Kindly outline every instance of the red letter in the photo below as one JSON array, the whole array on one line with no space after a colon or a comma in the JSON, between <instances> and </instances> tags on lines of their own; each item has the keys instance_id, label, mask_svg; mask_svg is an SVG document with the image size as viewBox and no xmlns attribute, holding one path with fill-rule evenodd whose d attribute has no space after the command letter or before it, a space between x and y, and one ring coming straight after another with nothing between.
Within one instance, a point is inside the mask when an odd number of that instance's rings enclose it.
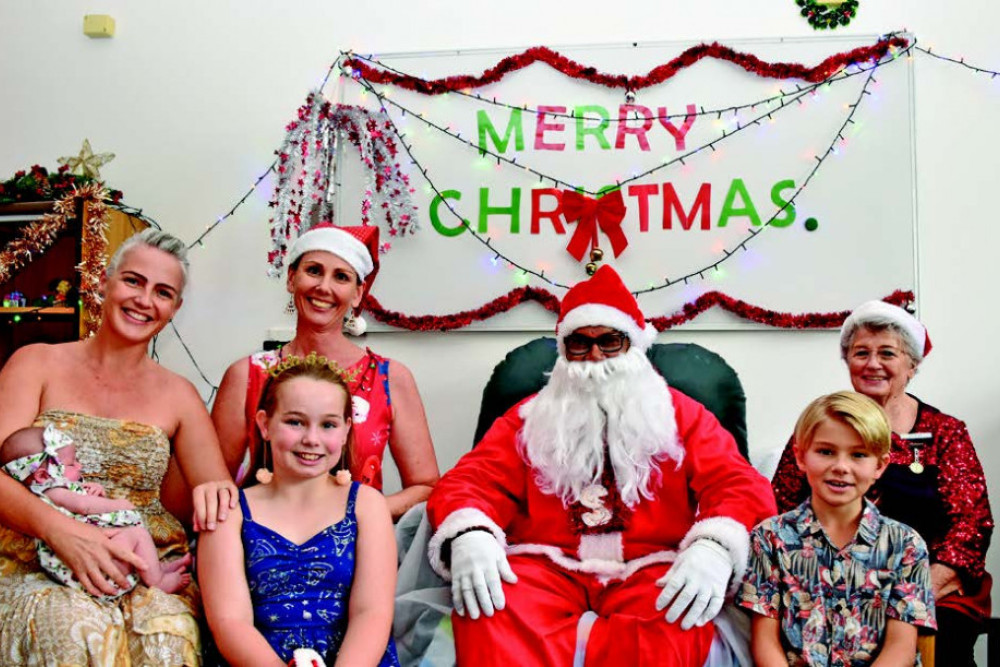
<instances>
[{"instance_id":1,"label":"red letter","mask_svg":"<svg viewBox=\"0 0 1000 667\"><path fill-rule=\"evenodd\" d=\"M700 187L689 214L685 214L672 183L664 183L663 196L663 229L672 229L672 217L675 210L679 217L684 230L689 230L699 210L701 211L701 230L710 230L711 183L703 183Z\"/></svg>"},{"instance_id":2,"label":"red letter","mask_svg":"<svg viewBox=\"0 0 1000 667\"><path fill-rule=\"evenodd\" d=\"M546 113L566 113L566 107L558 106L539 106L536 119L535 150L556 150L560 151L564 150L565 143L553 144L549 144L545 143L544 134L547 131L560 131L564 130L564 124L560 122L554 123L546 123L544 119Z\"/></svg>"},{"instance_id":3,"label":"red letter","mask_svg":"<svg viewBox=\"0 0 1000 667\"><path fill-rule=\"evenodd\" d=\"M639 217L640 232L647 232L649 220L649 197L658 193L660 187L656 184L645 184L641 185L630 185L628 189L628 195L638 197Z\"/></svg>"},{"instance_id":4,"label":"red letter","mask_svg":"<svg viewBox=\"0 0 1000 667\"><path fill-rule=\"evenodd\" d=\"M653 124L651 109L641 105L622 104L619 109L619 116L618 129L615 148L620 150L624 148L625 134L635 134L641 150L645 151L649 151L650 149L646 134L651 128ZM629 127L626 122L628 111L634 111L640 116L643 123L642 127Z\"/></svg>"},{"instance_id":5,"label":"red letter","mask_svg":"<svg viewBox=\"0 0 1000 667\"><path fill-rule=\"evenodd\" d=\"M538 234L540 230L540 220L543 218L550 220L553 226L554 230L557 234L565 234L565 229L561 221L561 190L554 188L540 188L531 190L531 211L530 234ZM550 211L543 211L540 207L540 201L543 196L551 196L555 198L556 204L555 208Z\"/></svg>"},{"instance_id":6,"label":"red letter","mask_svg":"<svg viewBox=\"0 0 1000 667\"><path fill-rule=\"evenodd\" d=\"M667 116L667 107L658 107L659 119L664 128L674 137L675 141L676 150L680 151L685 149L685 137L693 124L696 117L696 107L692 104L687 104L687 114L682 126L679 130Z\"/></svg>"}]
</instances>

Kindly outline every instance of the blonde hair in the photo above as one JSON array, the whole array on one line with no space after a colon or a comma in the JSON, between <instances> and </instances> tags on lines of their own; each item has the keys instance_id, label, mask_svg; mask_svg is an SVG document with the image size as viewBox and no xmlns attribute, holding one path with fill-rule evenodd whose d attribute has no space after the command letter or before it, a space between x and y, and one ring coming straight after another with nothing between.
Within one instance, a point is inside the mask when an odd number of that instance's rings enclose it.
<instances>
[{"instance_id":1,"label":"blonde hair","mask_svg":"<svg viewBox=\"0 0 1000 667\"><path fill-rule=\"evenodd\" d=\"M155 228L148 228L131 236L122 243L107 263L106 276L109 278L115 274L121 262L127 253L139 246L144 246L153 248L169 254L177 260L182 271L181 294L183 292L188 280L189 266L189 261L187 257L187 247L181 240L169 233Z\"/></svg>"},{"instance_id":2,"label":"blonde hair","mask_svg":"<svg viewBox=\"0 0 1000 667\"><path fill-rule=\"evenodd\" d=\"M867 450L878 457L888 454L891 444L891 429L885 412L874 400L857 392L842 391L819 397L812 401L801 414L795 426L794 437L795 446L801 451L808 449L819 426L823 421L834 420L850 427L858 434Z\"/></svg>"}]
</instances>

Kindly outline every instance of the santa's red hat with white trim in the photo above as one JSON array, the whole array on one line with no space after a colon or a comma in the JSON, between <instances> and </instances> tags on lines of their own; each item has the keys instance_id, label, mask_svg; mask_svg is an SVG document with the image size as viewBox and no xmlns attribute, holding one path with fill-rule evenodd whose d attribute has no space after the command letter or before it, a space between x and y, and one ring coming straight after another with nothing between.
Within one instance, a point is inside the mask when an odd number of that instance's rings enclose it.
<instances>
[{"instance_id":1,"label":"santa's red hat with white trim","mask_svg":"<svg viewBox=\"0 0 1000 667\"><path fill-rule=\"evenodd\" d=\"M631 346L645 352L655 340L657 332L654 326L646 321L633 294L629 291L615 270L607 265L603 265L589 279L579 283L570 289L562 300L556 331L560 352L565 355L564 338L581 327L605 326L620 331L628 336Z\"/></svg>"},{"instance_id":2,"label":"santa's red hat with white trim","mask_svg":"<svg viewBox=\"0 0 1000 667\"><path fill-rule=\"evenodd\" d=\"M369 293L379 269L379 227L372 225L338 227L329 223L322 223L314 226L297 238L289 250L286 260L290 270L305 253L313 251L325 251L340 257L354 269L364 286L364 294ZM358 316L363 308L359 305L354 314L362 329L361 331L347 331L356 335L363 333L364 321Z\"/></svg>"},{"instance_id":3,"label":"santa's red hat with white trim","mask_svg":"<svg viewBox=\"0 0 1000 667\"><path fill-rule=\"evenodd\" d=\"M868 326L882 327L892 323L908 339L909 347L917 353L917 357L913 361L918 364L931 350L932 346L927 330L919 320L903 308L878 300L873 300L858 306L846 319L841 329L841 346L845 356L856 329Z\"/></svg>"}]
</instances>

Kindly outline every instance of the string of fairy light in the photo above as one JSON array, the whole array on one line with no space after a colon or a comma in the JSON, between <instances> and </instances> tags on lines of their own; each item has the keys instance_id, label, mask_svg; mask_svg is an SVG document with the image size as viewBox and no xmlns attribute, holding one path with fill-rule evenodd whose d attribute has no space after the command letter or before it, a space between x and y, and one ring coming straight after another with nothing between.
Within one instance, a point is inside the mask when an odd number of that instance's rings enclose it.
<instances>
[{"instance_id":1,"label":"string of fairy light","mask_svg":"<svg viewBox=\"0 0 1000 667\"><path fill-rule=\"evenodd\" d=\"M854 117L865 96L870 94L869 87L875 80L874 75L879 65L874 65L867 69L868 75L856 101L849 106L849 112L824 153L813 156L816 161L804 180L784 203L759 228L749 227L747 235L731 249L723 249L724 257L697 270L675 279L665 277L662 284L650 286L634 292L635 296L660 290L681 282L686 284L696 276L703 279L704 273L712 270L719 271L719 265L732 257L740 250L746 251L749 243L766 228L770 227L774 220L787 209L794 206L796 200L835 149L837 142L845 140L844 133L849 125L854 124Z\"/></svg>"},{"instance_id":2,"label":"string of fairy light","mask_svg":"<svg viewBox=\"0 0 1000 667\"><path fill-rule=\"evenodd\" d=\"M933 53L931 47L925 47L914 46L916 50L928 56L947 62L958 65L975 73L987 75L992 79L996 78L1000 73L999 71L977 66L966 62L964 57L955 58L943 55L937 53Z\"/></svg>"},{"instance_id":3,"label":"string of fairy light","mask_svg":"<svg viewBox=\"0 0 1000 667\"><path fill-rule=\"evenodd\" d=\"M724 129L718 137L681 155L625 179L616 180L617 188L677 164L686 165L685 160L707 150L716 151L716 145L761 122L813 93L819 86L832 84L862 74L868 75L854 103L848 105L848 113L826 150L815 156L815 163L802 183L787 201L770 216L758 229L750 228L747 235L730 249L723 249L724 257L676 278L664 277L663 282L633 292L637 295L663 289L679 283L686 284L696 276L702 278L709 270L719 270L719 266L740 250L746 250L749 243L787 209L793 206L795 201L835 149L838 141L843 141L847 126L854 123L854 117L864 97L870 94L869 87L875 81L874 74L877 69L910 52L911 45L866 67L859 64L854 72L843 71L821 82L807 86L798 86L795 93L779 94L776 108L770 109L745 123L737 121L736 129L728 132ZM571 183L567 180L542 172L528 165L518 164L515 157L507 157L462 137L447 126L443 126L404 106L377 90L374 85L355 74L351 78L377 98L383 111L387 104L404 115L408 114L423 123L484 156L488 155L501 163L520 168L539 178L539 182L550 181L557 187L563 186L594 196L601 193ZM502 261L525 276L531 275L555 287L568 288L565 284L546 276L544 271L526 266L507 256L493 245L492 238L478 232L443 194L413 151L412 142L407 142L406 135L393 120L392 128L415 168L421 173L426 183L449 212L470 235L494 254L493 261ZM704 113L721 118L724 110L714 109ZM745 105L754 107L764 102Z\"/></svg>"},{"instance_id":4,"label":"string of fairy light","mask_svg":"<svg viewBox=\"0 0 1000 667\"><path fill-rule=\"evenodd\" d=\"M868 68L860 68L854 72L841 71L823 82L804 85L796 85L796 91L779 90L778 94L758 101L717 109L709 109L699 108L695 115L709 116L714 115L718 118L730 113L736 115L748 108L752 111L759 106L779 103L779 107L770 111L772 113L789 105L788 99L801 103L801 97L824 85L829 85L840 80L863 73L868 75L857 102L851 107L850 112L825 153L816 156L816 162L806 179L785 206L780 209L759 229L751 229L749 234L720 260L698 271L673 279L665 279L663 284L635 292L640 294L690 280L696 277L704 277L704 273L718 268L719 264L727 259L740 249L746 249L746 245L781 213L781 211L792 205L794 199L815 175L825 159L830 155L839 140L843 140L843 130L853 122L853 118L870 85L874 80L874 73L877 68L887 64L889 59L875 64ZM206 238L225 222L233 218L242 206L276 168L278 160L274 159L264 170L240 198L222 214L216 217L187 248L203 247ZM899 53L893 54L891 60L906 52L912 60L912 50L923 55L959 66L970 71L993 79L1000 75L1000 71L967 62L964 57L957 58L934 52L930 47L923 47L914 42ZM200 377L212 390L207 402L212 400L218 388L207 376L179 331L172 322L172 329L189 359L195 367ZM503 261L527 274L533 274L545 281L556 286L565 287L525 267L521 267L495 250L489 237L478 239L488 248L495 253L494 259ZM525 105L515 105L493 98L485 97L477 93L455 90L454 94L470 97L482 102L510 109L525 109ZM117 208L130 215L139 218L149 225L159 228L157 221L142 210L118 203ZM343 58L350 52L340 52L338 57L327 70L319 89L323 91L333 72L339 69ZM687 117L693 115L686 112L681 113L656 115L650 118L664 120ZM447 209L460 220L477 237L479 236L451 206L446 198ZM543 174L539 178L551 180L554 184L569 184L566 180L549 177ZM738 130L726 133L727 138L755 122L740 124ZM653 170L664 168L670 164L666 163L656 166ZM155 339L152 350L153 356L157 355ZM771 114L765 114L754 120L758 122ZM547 115L559 117L558 113L547 111ZM32 315L35 311L26 311L23 315ZM408 152L409 148L405 141L401 141ZM620 119L609 118L609 122L616 122ZM374 63L378 63L370 57L365 59ZM573 114L564 114L565 117L573 118ZM708 143L695 151L707 148ZM349 54L356 58L363 58L355 54ZM672 162L680 162L680 158L675 158ZM516 164L517 167L524 168L522 164ZM450 135L446 128L441 129ZM474 146L479 152L480 146ZM724 138L720 136L715 142ZM633 178L621 182L626 183ZM416 117L426 120L415 114ZM515 164L512 158L510 163Z\"/></svg>"},{"instance_id":5,"label":"string of fairy light","mask_svg":"<svg viewBox=\"0 0 1000 667\"><path fill-rule=\"evenodd\" d=\"M555 187L565 187L592 196L603 194L601 190L588 188L541 171L529 165L519 163L516 157L509 157L466 139L458 132L452 131L450 126L438 124L428 119L422 114L405 107L378 90L369 82L363 79L354 79L364 88L378 98L382 110L386 112L386 103L405 115L411 115L427 126L476 151L483 157L488 155L497 160L498 165L503 163L522 169L527 173L538 177L540 184L550 180ZM715 145L754 125L758 125L762 119L771 117L779 111L789 106L811 92L814 88L800 89L797 93L784 96L778 107L767 112L745 124L738 122L737 129L729 132L723 129L720 137L670 160L666 160L644 172L638 173L629 178L616 180L616 186L620 187L678 163L685 165L685 160L706 149L716 150ZM405 141L406 134L393 123L397 137L407 150L415 167L427 178L427 172L413 156L410 144ZM703 115L717 115L721 120L722 110L712 110ZM533 109L532 113L542 113ZM620 118L613 121L620 122Z\"/></svg>"},{"instance_id":6,"label":"string of fairy light","mask_svg":"<svg viewBox=\"0 0 1000 667\"><path fill-rule=\"evenodd\" d=\"M216 218L214 222L206 226L205 230L188 246L189 250L195 246L202 246L205 238L213 232L216 228L235 215L236 211L250 198L260 185L278 166L279 159L277 156L255 180L245 193L224 213ZM337 69L339 61L339 57L328 68L319 86L319 90L323 90L328 82L332 74Z\"/></svg>"}]
</instances>

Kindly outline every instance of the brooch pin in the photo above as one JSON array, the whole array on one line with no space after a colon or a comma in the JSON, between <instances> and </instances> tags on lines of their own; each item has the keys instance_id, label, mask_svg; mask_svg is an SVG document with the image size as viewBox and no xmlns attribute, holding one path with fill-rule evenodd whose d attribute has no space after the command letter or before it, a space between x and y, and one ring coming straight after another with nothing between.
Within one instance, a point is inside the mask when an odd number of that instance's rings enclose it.
<instances>
[{"instance_id":1,"label":"brooch pin","mask_svg":"<svg viewBox=\"0 0 1000 667\"><path fill-rule=\"evenodd\" d=\"M921 460L921 452L923 447L933 441L933 434L926 432L902 434L900 438L909 445L912 450L913 456L913 462L909 465L909 469L915 474L920 474L926 469Z\"/></svg>"}]
</instances>

